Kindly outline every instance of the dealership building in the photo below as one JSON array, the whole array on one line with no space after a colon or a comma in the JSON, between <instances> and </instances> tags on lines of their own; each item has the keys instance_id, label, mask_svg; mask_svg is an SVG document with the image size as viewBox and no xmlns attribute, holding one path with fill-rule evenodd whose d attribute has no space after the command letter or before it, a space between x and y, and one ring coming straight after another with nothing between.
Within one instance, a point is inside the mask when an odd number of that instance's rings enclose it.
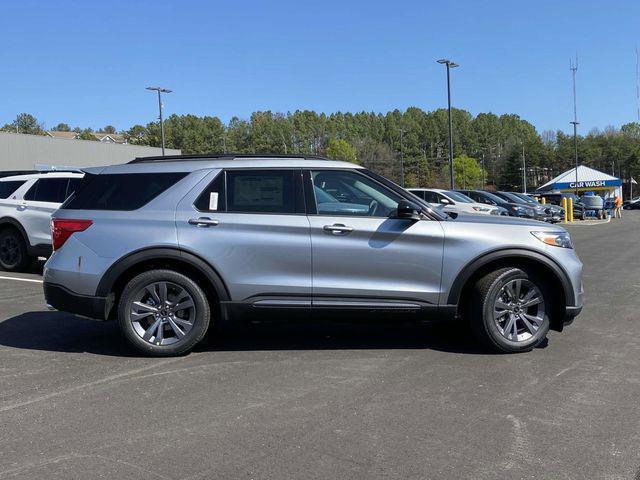
<instances>
[{"instance_id":1,"label":"dealership building","mask_svg":"<svg viewBox=\"0 0 640 480\"><path fill-rule=\"evenodd\" d=\"M56 138L48 135L44 136L4 132L0 132L0 171L26 170L71 167L75 168L82 167L101 166L125 163L137 157L162 155L160 148L101 141L81 140L70 138ZM171 149L164 149L167 155L181 154L181 150Z\"/></svg>"}]
</instances>

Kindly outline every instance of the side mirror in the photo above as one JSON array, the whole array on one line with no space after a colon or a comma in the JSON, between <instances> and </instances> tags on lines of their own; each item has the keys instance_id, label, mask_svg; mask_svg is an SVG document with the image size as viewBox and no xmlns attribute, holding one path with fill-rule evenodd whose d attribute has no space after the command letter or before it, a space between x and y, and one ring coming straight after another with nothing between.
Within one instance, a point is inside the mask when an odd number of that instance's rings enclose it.
<instances>
[{"instance_id":1,"label":"side mirror","mask_svg":"<svg viewBox=\"0 0 640 480\"><path fill-rule=\"evenodd\" d=\"M449 200L445 198L441 198L443 199L440 199L440 203L444 204L445 205L449 205L454 203Z\"/></svg>"},{"instance_id":2,"label":"side mirror","mask_svg":"<svg viewBox=\"0 0 640 480\"><path fill-rule=\"evenodd\" d=\"M395 218L407 219L416 220L420 220L420 216L421 208L417 204L404 200L399 202L396 213Z\"/></svg>"}]
</instances>

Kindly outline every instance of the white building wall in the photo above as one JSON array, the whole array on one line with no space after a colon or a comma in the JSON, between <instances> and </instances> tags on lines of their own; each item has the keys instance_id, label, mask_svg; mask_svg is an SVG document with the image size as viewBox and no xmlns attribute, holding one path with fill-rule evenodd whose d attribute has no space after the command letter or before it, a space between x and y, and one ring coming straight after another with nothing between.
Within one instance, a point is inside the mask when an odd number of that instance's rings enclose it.
<instances>
[{"instance_id":1,"label":"white building wall","mask_svg":"<svg viewBox=\"0 0 640 480\"><path fill-rule=\"evenodd\" d=\"M152 147L106 143L96 141L60 139L43 136L0 132L0 171L7 170L31 170L37 165L52 165L72 167L81 167L100 166L125 163L137 157L161 155L161 149ZM166 155L181 154L180 150L172 149L165 149Z\"/></svg>"}]
</instances>

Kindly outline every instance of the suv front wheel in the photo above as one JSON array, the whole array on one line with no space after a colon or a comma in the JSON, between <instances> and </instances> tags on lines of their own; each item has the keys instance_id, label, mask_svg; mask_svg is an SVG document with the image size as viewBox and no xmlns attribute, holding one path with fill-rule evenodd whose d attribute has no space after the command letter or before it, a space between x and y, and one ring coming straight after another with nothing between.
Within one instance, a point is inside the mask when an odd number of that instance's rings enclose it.
<instances>
[{"instance_id":1,"label":"suv front wheel","mask_svg":"<svg viewBox=\"0 0 640 480\"><path fill-rule=\"evenodd\" d=\"M127 284L123 291L119 302L118 315L119 326L124 335L136 349L146 354L156 356L171 356L186 353L205 337L210 321L210 305L203 290L190 278L180 273L170 270L152 270L138 275Z\"/></svg>"},{"instance_id":2,"label":"suv front wheel","mask_svg":"<svg viewBox=\"0 0 640 480\"><path fill-rule=\"evenodd\" d=\"M528 351L539 345L545 338L550 327L551 293L545 282L537 276L519 268L501 268L486 275L477 282L473 294L471 316L472 327L479 338L495 350L512 353Z\"/></svg>"}]
</instances>

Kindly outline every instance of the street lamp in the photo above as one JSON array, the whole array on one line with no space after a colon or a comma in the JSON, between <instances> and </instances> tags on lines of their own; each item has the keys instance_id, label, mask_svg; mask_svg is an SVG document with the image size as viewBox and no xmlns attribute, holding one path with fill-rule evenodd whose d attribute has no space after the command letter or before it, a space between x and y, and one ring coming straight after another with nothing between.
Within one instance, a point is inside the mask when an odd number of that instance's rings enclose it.
<instances>
[{"instance_id":1,"label":"street lamp","mask_svg":"<svg viewBox=\"0 0 640 480\"><path fill-rule=\"evenodd\" d=\"M161 93L170 93L173 91L165 88L157 87L148 87L145 89L152 91L157 91L159 110L159 117L161 133L161 140L162 156L166 155L165 154L165 143L164 136L163 113L163 105L161 99Z\"/></svg>"},{"instance_id":2,"label":"street lamp","mask_svg":"<svg viewBox=\"0 0 640 480\"><path fill-rule=\"evenodd\" d=\"M454 62L447 59L439 59L437 63L446 65L447 81L448 112L449 144L449 152L450 174L450 189L454 189L454 180L453 157L453 148L452 129L451 106L450 72L450 69L460 66Z\"/></svg>"}]
</instances>

